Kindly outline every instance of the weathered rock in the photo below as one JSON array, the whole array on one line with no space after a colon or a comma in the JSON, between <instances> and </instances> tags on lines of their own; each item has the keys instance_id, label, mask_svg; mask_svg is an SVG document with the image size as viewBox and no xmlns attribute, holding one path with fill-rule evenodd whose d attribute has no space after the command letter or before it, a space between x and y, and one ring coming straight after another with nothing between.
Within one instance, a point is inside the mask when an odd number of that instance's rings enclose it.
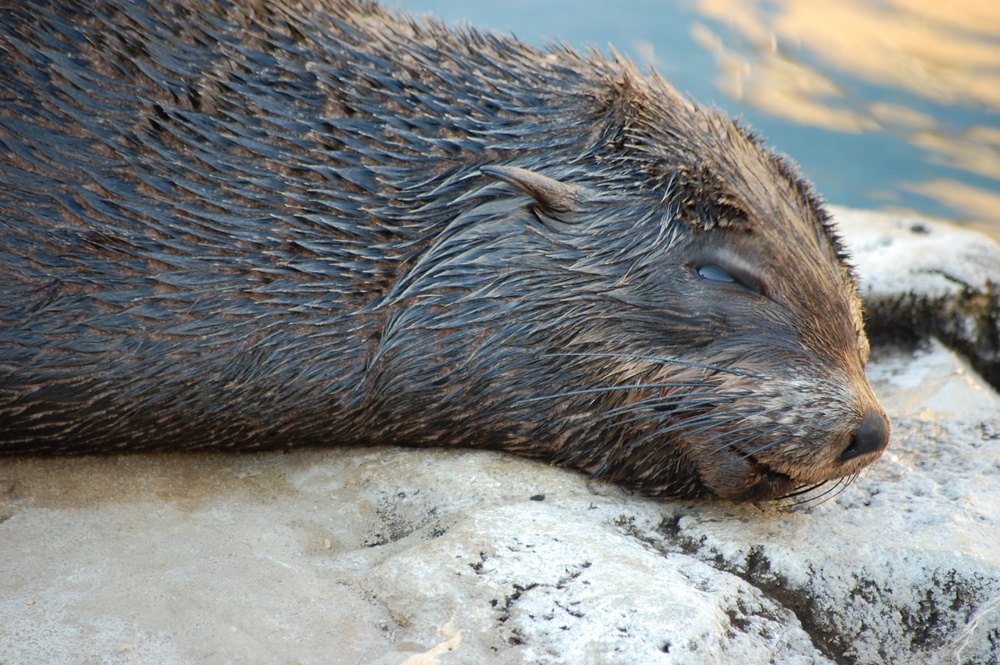
<instances>
[{"instance_id":1,"label":"weathered rock","mask_svg":"<svg viewBox=\"0 0 1000 665\"><path fill-rule=\"evenodd\" d=\"M4 468L5 509L0 556L6 563L0 606L0 651L17 663L43 652L54 662L107 662L127 656L160 662L432 663L435 654L446 662L548 663L701 663L707 660L794 663L825 662L791 612L737 577L686 556L651 546L664 505L531 461L475 451L424 451L389 448L238 457L183 455L65 460L19 460Z\"/></svg>"},{"instance_id":2,"label":"weathered rock","mask_svg":"<svg viewBox=\"0 0 1000 665\"><path fill-rule=\"evenodd\" d=\"M608 503L601 501L603 510L580 496L555 506L521 502L508 506L491 506L474 511L444 535L397 553L375 567L362 586L383 605L414 643L436 625L446 626L441 635L466 651L453 662L568 663L700 663L709 662L792 663L825 662L790 612L738 578L718 571L685 555L659 552L621 528L628 522L587 519L587 509L607 514Z\"/></svg>"},{"instance_id":3,"label":"weathered rock","mask_svg":"<svg viewBox=\"0 0 1000 665\"><path fill-rule=\"evenodd\" d=\"M989 665L1000 661L1000 397L960 358L933 339L911 347L876 347L869 373L894 422L894 439L882 460L839 493L805 501L797 506L655 501L533 461L487 452L387 448L311 450L290 454L230 456L201 454L58 459L7 459L0 467L0 663L189 663L568 663L861 663ZM903 281L889 289L894 240L858 252L867 294L914 301L964 297L952 280ZM991 288L987 247L981 283L954 267L965 283ZM866 237L846 225L850 241L863 249ZM958 241L941 227L938 247Z\"/></svg>"},{"instance_id":4,"label":"weathered rock","mask_svg":"<svg viewBox=\"0 0 1000 665\"><path fill-rule=\"evenodd\" d=\"M877 338L908 339L936 336L968 357L973 366L995 387L1000 387L1000 247L990 238L972 229L960 227L945 221L915 216L833 208L863 280L861 293L866 302L869 331Z\"/></svg>"}]
</instances>

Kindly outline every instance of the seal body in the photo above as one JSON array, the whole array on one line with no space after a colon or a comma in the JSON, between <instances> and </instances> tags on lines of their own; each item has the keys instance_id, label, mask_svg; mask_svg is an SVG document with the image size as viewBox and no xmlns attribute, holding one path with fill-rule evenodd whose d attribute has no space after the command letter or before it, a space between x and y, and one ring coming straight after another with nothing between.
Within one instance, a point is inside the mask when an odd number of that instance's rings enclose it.
<instances>
[{"instance_id":1,"label":"seal body","mask_svg":"<svg viewBox=\"0 0 1000 665\"><path fill-rule=\"evenodd\" d=\"M560 48L543 52L506 37L393 15L373 4L345 1L165 0L161 2L33 0L0 8L0 454L268 448L322 444L456 445L497 448L550 460L651 494L760 500L857 473L886 447L889 425L863 373L868 351L854 276L823 208L790 165L724 116L686 100L655 74L644 78L628 63Z\"/></svg>"}]
</instances>

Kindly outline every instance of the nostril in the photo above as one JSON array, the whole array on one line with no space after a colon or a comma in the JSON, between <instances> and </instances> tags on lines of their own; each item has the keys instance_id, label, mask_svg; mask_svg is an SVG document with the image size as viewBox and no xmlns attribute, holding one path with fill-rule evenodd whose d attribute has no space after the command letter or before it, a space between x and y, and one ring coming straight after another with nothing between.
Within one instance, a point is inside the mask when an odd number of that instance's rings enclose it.
<instances>
[{"instance_id":1,"label":"nostril","mask_svg":"<svg viewBox=\"0 0 1000 665\"><path fill-rule=\"evenodd\" d=\"M844 462L864 454L879 452L887 445L889 437L889 429L885 418L880 413L870 412L862 421L854 431L851 443L840 455L839 461Z\"/></svg>"}]
</instances>

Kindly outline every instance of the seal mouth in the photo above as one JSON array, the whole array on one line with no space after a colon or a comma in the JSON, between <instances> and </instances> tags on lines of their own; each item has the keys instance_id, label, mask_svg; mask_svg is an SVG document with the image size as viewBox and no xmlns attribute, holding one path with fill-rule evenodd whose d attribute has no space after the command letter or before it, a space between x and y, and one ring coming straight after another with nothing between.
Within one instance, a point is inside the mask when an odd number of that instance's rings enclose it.
<instances>
[{"instance_id":1,"label":"seal mouth","mask_svg":"<svg viewBox=\"0 0 1000 665\"><path fill-rule=\"evenodd\" d=\"M867 463L848 465L852 468L825 478L809 479L798 479L788 474L774 469L764 462L748 456L744 459L753 470L747 477L750 484L733 499L752 502L794 498L800 497L831 483L833 485L823 493L839 487L843 488L855 480Z\"/></svg>"},{"instance_id":2,"label":"seal mouth","mask_svg":"<svg viewBox=\"0 0 1000 665\"><path fill-rule=\"evenodd\" d=\"M727 453L723 456L716 454L699 464L699 472L704 483L713 493L728 500L750 502L778 499L795 491L804 484L786 473L776 470L766 463L732 446L724 449Z\"/></svg>"},{"instance_id":3,"label":"seal mouth","mask_svg":"<svg viewBox=\"0 0 1000 665\"><path fill-rule=\"evenodd\" d=\"M812 491L825 487L820 496L838 488L842 489L855 480L861 471L881 456L889 440L889 422L882 412L872 410L850 432L819 447L794 444L788 449L772 444L760 445L753 451L741 450L740 445L731 445L723 449L726 459L709 465L706 481L717 494L738 501L762 501L807 496L816 498ZM778 442L787 443L789 437L781 437Z\"/></svg>"},{"instance_id":4,"label":"seal mouth","mask_svg":"<svg viewBox=\"0 0 1000 665\"><path fill-rule=\"evenodd\" d=\"M803 484L786 474L774 470L764 463L749 456L746 460L752 467L752 484L740 493L738 500L751 502L772 500L785 497L799 489Z\"/></svg>"}]
</instances>

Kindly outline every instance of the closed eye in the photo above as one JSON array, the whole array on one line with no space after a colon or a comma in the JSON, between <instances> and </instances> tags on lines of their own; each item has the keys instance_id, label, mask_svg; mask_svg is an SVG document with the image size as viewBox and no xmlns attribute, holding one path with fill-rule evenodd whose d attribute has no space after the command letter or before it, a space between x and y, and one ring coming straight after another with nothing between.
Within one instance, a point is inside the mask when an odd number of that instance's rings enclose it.
<instances>
[{"instance_id":1,"label":"closed eye","mask_svg":"<svg viewBox=\"0 0 1000 665\"><path fill-rule=\"evenodd\" d=\"M732 275L724 268L716 264L706 264L697 268L697 273L703 278L711 281L724 282L737 282L736 278Z\"/></svg>"},{"instance_id":2,"label":"closed eye","mask_svg":"<svg viewBox=\"0 0 1000 665\"><path fill-rule=\"evenodd\" d=\"M740 287L756 295L766 295L765 285L758 276L746 269L741 265L729 267L724 267L718 263L704 263L694 269L700 277L707 280L720 283L729 283Z\"/></svg>"}]
</instances>

